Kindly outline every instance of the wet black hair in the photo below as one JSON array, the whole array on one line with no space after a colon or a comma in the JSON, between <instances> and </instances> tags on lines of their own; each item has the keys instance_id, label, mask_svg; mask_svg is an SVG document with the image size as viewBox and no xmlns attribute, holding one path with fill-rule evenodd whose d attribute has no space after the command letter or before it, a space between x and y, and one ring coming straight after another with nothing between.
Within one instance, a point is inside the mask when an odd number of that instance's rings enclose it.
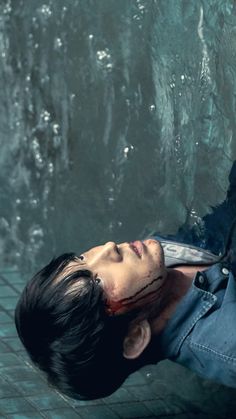
<instances>
[{"instance_id":1,"label":"wet black hair","mask_svg":"<svg viewBox=\"0 0 236 419\"><path fill-rule=\"evenodd\" d=\"M146 363L143 356L135 360L128 360L123 357L123 341L128 329L129 323L138 313L132 312L127 314L112 316L108 315L105 308L104 295L102 288L95 282L91 272L80 268L72 273L63 274L63 270L70 261L75 260L75 255L71 253L66 253L53 260L29 281L22 293L15 311L15 323L19 336L31 359L39 368L45 372L49 383L70 397L78 399L89 400L107 396L114 392L124 381L128 375ZM61 279L57 279L61 273Z\"/></svg>"}]
</instances>

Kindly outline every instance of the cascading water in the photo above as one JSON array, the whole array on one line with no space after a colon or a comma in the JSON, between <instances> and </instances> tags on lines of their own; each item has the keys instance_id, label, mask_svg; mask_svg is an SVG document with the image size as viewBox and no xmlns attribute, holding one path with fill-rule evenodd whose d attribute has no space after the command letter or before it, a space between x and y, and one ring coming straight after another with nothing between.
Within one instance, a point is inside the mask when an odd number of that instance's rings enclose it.
<instances>
[{"instance_id":1,"label":"cascading water","mask_svg":"<svg viewBox=\"0 0 236 419\"><path fill-rule=\"evenodd\" d=\"M0 6L0 195L0 259L2 267L16 265L25 273L32 272L60 252L73 250L77 252L111 239L119 241L141 238L153 231L174 233L187 218L192 225L213 206L222 201L225 195L229 170L236 155L235 126L236 8L234 0L173 1L169 0L4 0Z\"/></svg>"}]
</instances>

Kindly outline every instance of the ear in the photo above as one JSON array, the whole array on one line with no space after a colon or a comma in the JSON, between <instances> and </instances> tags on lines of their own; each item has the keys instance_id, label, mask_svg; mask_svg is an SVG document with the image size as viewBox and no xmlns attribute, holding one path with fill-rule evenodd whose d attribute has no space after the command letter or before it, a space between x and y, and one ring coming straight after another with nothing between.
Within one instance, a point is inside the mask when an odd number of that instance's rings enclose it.
<instances>
[{"instance_id":1,"label":"ear","mask_svg":"<svg viewBox=\"0 0 236 419\"><path fill-rule=\"evenodd\" d=\"M141 321L130 326L130 327L129 331L124 340L123 345L123 356L128 359L134 359L140 356L149 343L151 338L151 331L149 322L147 320L143 320Z\"/></svg>"}]
</instances>

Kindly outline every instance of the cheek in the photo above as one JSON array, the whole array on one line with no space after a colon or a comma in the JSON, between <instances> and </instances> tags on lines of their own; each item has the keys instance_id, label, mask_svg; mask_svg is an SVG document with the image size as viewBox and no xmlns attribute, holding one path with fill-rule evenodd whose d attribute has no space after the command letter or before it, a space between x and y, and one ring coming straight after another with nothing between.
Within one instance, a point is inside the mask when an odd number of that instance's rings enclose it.
<instances>
[{"instance_id":1,"label":"cheek","mask_svg":"<svg viewBox=\"0 0 236 419\"><path fill-rule=\"evenodd\" d=\"M120 314L131 311L132 309L146 306L154 302L159 295L159 289L163 282L163 277L161 276L154 275L152 270L145 271L145 277L137 278L135 282L127 288L119 289L113 289L106 293L106 311L110 314Z\"/></svg>"}]
</instances>

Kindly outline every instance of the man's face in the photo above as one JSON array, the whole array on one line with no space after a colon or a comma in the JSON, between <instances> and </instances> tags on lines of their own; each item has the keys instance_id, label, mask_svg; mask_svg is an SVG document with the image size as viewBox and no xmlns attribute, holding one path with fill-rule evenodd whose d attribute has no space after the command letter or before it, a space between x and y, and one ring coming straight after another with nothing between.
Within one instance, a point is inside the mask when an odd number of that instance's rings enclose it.
<instances>
[{"instance_id":1,"label":"man's face","mask_svg":"<svg viewBox=\"0 0 236 419\"><path fill-rule=\"evenodd\" d=\"M66 270L71 272L80 268L87 269L91 271L95 280L100 280L100 284L103 289L106 301L108 311L112 313L120 313L128 311L132 308L136 307L140 307L152 301L162 285L166 275L166 269L164 263L164 259L163 250L159 242L153 239L149 239L142 242L138 241L131 243L116 244L113 242L107 242L106 244L95 247L82 254L76 261L70 262Z\"/></svg>"}]
</instances>

